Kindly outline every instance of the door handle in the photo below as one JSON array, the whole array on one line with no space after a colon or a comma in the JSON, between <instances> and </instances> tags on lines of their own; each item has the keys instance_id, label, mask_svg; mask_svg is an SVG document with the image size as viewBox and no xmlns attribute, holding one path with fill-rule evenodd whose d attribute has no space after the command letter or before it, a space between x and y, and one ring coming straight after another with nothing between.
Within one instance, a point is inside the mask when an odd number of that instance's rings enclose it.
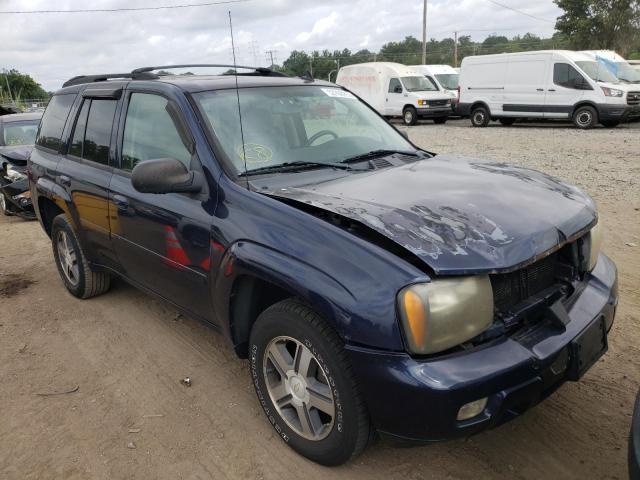
<instances>
[{"instance_id":1,"label":"door handle","mask_svg":"<svg viewBox=\"0 0 640 480\"><path fill-rule=\"evenodd\" d=\"M128 200L124 196L118 195L117 194L113 196L113 201L119 210L127 210L129 206L129 204Z\"/></svg>"},{"instance_id":2,"label":"door handle","mask_svg":"<svg viewBox=\"0 0 640 480\"><path fill-rule=\"evenodd\" d=\"M58 178L58 183L63 186L69 187L71 184L71 180L68 176L64 175L60 175Z\"/></svg>"},{"instance_id":3,"label":"door handle","mask_svg":"<svg viewBox=\"0 0 640 480\"><path fill-rule=\"evenodd\" d=\"M551 92L555 92L556 90L554 89L550 89L547 91Z\"/></svg>"},{"instance_id":4,"label":"door handle","mask_svg":"<svg viewBox=\"0 0 640 480\"><path fill-rule=\"evenodd\" d=\"M540 92L545 90L542 88L537 88L536 90Z\"/></svg>"}]
</instances>

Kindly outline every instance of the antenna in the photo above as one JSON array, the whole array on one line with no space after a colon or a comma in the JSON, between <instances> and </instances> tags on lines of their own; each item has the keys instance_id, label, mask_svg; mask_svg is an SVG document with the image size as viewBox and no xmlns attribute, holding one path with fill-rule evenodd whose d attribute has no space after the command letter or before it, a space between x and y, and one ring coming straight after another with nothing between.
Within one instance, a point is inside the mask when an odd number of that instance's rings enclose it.
<instances>
[{"instance_id":1,"label":"antenna","mask_svg":"<svg viewBox=\"0 0 640 480\"><path fill-rule=\"evenodd\" d=\"M233 33L231 10L228 11L229 18L229 22L233 57L234 73L236 90L238 110L241 136L243 158L245 170L245 174L247 185L247 190L249 187L249 179L247 175L247 163L244 138L241 109L241 106L238 83L238 79L236 59L235 48Z\"/></svg>"}]
</instances>

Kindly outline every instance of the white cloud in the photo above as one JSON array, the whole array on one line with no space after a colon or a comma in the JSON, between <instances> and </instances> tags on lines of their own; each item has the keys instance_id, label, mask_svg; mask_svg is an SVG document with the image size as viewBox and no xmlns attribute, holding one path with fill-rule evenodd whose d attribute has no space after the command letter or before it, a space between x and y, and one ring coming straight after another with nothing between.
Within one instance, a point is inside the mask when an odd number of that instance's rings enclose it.
<instances>
[{"instance_id":1,"label":"white cloud","mask_svg":"<svg viewBox=\"0 0 640 480\"><path fill-rule=\"evenodd\" d=\"M231 8L235 33L236 52L238 64L268 63L265 51L277 50L275 57L279 63L286 59L292 49L323 50L368 48L375 51L385 42L401 40L409 34L421 38L421 0L322 0L254 0L249 2L231 5L139 12L58 14L0 15L9 28L0 28L0 68L15 68L31 75L47 89L55 90L66 80L74 75L108 71L125 71L142 66L172 63L228 63L232 61L227 10ZM553 24L539 21L497 6L485 0L429 0L428 36L436 38L449 37L455 29L479 41L493 32L511 36L529 31L540 35L553 34ZM137 7L150 5L149 0L93 0L88 4L83 0L58 0L56 9ZM509 5L537 16L554 20L560 11L551 0L509 0ZM0 11L47 8L52 5L50 1L1 0ZM168 0L162 4L180 3Z\"/></svg>"}]
</instances>

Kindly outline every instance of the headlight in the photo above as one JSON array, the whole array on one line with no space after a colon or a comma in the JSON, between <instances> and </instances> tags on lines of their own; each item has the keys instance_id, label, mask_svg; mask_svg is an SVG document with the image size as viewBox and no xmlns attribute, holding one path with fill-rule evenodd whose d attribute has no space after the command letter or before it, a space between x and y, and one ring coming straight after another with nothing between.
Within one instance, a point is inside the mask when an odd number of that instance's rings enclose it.
<instances>
[{"instance_id":1,"label":"headlight","mask_svg":"<svg viewBox=\"0 0 640 480\"><path fill-rule=\"evenodd\" d=\"M493 320L493 293L488 275L455 278L437 279L429 283L415 284L401 290L398 296L399 313L409 352L416 354L431 354L446 350L462 343L478 335L489 327Z\"/></svg>"},{"instance_id":2,"label":"headlight","mask_svg":"<svg viewBox=\"0 0 640 480\"><path fill-rule=\"evenodd\" d=\"M418 100L417 103L420 106L428 106L428 104L427 100Z\"/></svg>"},{"instance_id":3,"label":"headlight","mask_svg":"<svg viewBox=\"0 0 640 480\"><path fill-rule=\"evenodd\" d=\"M14 182L27 178L25 174L16 169L11 165L7 165L6 171L7 173L7 178L8 178L13 182Z\"/></svg>"},{"instance_id":4,"label":"headlight","mask_svg":"<svg viewBox=\"0 0 640 480\"><path fill-rule=\"evenodd\" d=\"M595 268L601 248L602 242L602 233L601 222L598 218L598 223L592 228L588 234L589 238L589 261L588 270L591 271Z\"/></svg>"},{"instance_id":5,"label":"headlight","mask_svg":"<svg viewBox=\"0 0 640 480\"><path fill-rule=\"evenodd\" d=\"M601 87L605 96L614 97L622 97L624 93L622 90L614 89L606 87Z\"/></svg>"}]
</instances>

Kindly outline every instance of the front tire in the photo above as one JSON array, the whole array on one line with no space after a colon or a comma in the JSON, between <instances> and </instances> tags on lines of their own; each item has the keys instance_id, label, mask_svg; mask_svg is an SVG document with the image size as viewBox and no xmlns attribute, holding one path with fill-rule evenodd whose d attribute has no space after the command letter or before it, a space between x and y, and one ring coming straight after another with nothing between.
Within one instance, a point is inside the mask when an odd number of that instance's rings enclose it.
<instances>
[{"instance_id":1,"label":"front tire","mask_svg":"<svg viewBox=\"0 0 640 480\"><path fill-rule=\"evenodd\" d=\"M2 212L4 216L12 216L12 213L8 210L7 206L7 202L6 198L4 194L0 192L0 209Z\"/></svg>"},{"instance_id":2,"label":"front tire","mask_svg":"<svg viewBox=\"0 0 640 480\"><path fill-rule=\"evenodd\" d=\"M341 341L329 325L315 312L302 302L294 299L287 299L270 307L259 316L251 331L250 342L250 370L256 393L266 415L279 436L301 455L323 465L339 465L360 453L366 446L370 437L371 428L367 412Z\"/></svg>"},{"instance_id":3,"label":"front tire","mask_svg":"<svg viewBox=\"0 0 640 480\"><path fill-rule=\"evenodd\" d=\"M487 127L491 119L490 114L487 108L482 106L474 109L471 113L471 120L472 126L477 127Z\"/></svg>"},{"instance_id":4,"label":"front tire","mask_svg":"<svg viewBox=\"0 0 640 480\"><path fill-rule=\"evenodd\" d=\"M65 286L70 293L78 298L85 299L105 293L109 289L111 277L107 273L92 271L75 232L64 214L60 214L53 219L51 235L54 258L61 278Z\"/></svg>"},{"instance_id":5,"label":"front tire","mask_svg":"<svg viewBox=\"0 0 640 480\"><path fill-rule=\"evenodd\" d=\"M403 120L405 124L405 125L410 126L416 125L418 120L418 116L417 111L413 106L407 106L403 111Z\"/></svg>"},{"instance_id":6,"label":"front tire","mask_svg":"<svg viewBox=\"0 0 640 480\"><path fill-rule=\"evenodd\" d=\"M574 113L573 118L573 122L576 127L582 129L590 129L596 126L598 122L598 116L597 112L593 107L589 106L582 106L577 109Z\"/></svg>"}]
</instances>

